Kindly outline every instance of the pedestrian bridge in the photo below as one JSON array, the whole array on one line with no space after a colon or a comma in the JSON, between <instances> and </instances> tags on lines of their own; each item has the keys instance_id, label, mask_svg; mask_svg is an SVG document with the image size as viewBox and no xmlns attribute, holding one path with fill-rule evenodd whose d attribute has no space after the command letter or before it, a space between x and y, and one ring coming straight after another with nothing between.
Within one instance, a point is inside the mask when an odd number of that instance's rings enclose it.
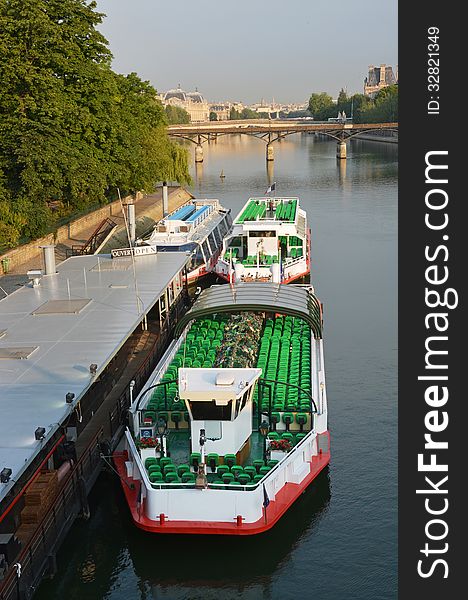
<instances>
[{"instance_id":1,"label":"pedestrian bridge","mask_svg":"<svg viewBox=\"0 0 468 600\"><path fill-rule=\"evenodd\" d=\"M368 133L372 131L384 130L398 132L398 122L388 123L357 124L346 122L306 122L299 120L278 120L260 119L259 120L217 121L178 125L172 125L168 127L168 134L172 137L188 140L196 144L195 153L195 162L203 162L203 154L202 143L215 138L220 135L239 134L248 135L259 138L266 142L266 158L268 162L274 160L274 152L272 144L276 141L293 134L303 132L320 134L328 136L337 141L337 158L346 159L346 141L360 134Z\"/></svg>"}]
</instances>

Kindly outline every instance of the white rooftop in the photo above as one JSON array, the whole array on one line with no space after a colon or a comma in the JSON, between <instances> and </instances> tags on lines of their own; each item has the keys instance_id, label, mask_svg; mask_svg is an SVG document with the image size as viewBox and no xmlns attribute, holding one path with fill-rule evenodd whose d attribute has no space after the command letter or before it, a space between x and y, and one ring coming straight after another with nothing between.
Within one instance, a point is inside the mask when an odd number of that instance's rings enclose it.
<instances>
[{"instance_id":1,"label":"white rooftop","mask_svg":"<svg viewBox=\"0 0 468 600\"><path fill-rule=\"evenodd\" d=\"M198 400L216 399L223 400L229 400L237 398L261 376L262 370L254 368L179 368L179 395L181 399Z\"/></svg>"},{"instance_id":2,"label":"white rooftop","mask_svg":"<svg viewBox=\"0 0 468 600\"><path fill-rule=\"evenodd\" d=\"M189 259L186 253L175 252L135 257L137 287L140 304L138 308L131 258L111 259L109 255L99 255L72 257L60 264L55 275L43 276L38 287L24 286L0 301L0 374L0 471L6 467L13 470L11 479L17 479L30 460L37 454L44 442L36 441L34 434L37 427L46 427L46 438L53 434L94 380L89 368L92 363L97 364L97 376L102 372L127 338ZM12 483L0 484L0 499L5 495ZM69 392L74 393L75 397L72 405L65 403L65 395Z\"/></svg>"}]
</instances>

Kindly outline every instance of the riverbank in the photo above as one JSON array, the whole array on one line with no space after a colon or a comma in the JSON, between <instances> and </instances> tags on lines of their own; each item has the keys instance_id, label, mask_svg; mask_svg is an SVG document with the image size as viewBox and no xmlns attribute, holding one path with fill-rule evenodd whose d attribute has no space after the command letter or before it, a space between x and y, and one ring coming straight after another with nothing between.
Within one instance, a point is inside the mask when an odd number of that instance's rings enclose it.
<instances>
[{"instance_id":1,"label":"riverbank","mask_svg":"<svg viewBox=\"0 0 468 600\"><path fill-rule=\"evenodd\" d=\"M116 225L110 238L100 250L102 252L109 252L111 247L118 247L122 244L126 245L126 234L124 221L119 200L72 221L58 229L56 233L48 235L8 251L0 256L0 266L5 259L9 259L7 271L0 279L0 286L5 287L13 276L25 275L30 269L44 269L41 246L55 244L56 261L60 262L66 259L73 246L86 243L101 222L106 219L111 219ZM123 200L124 204L132 199L135 204L137 237L147 231L163 216L162 207L162 187L154 193L149 195L136 194L136 198L128 197ZM185 188L175 186L169 188L169 211L173 211L193 197Z\"/></svg>"}]
</instances>

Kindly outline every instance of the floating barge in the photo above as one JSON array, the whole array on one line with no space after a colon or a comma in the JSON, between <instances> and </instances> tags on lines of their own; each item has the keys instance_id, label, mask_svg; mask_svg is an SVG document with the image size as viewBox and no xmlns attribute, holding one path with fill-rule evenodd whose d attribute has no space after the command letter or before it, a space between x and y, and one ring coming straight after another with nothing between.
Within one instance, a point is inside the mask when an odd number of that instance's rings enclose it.
<instances>
[{"instance_id":1,"label":"floating barge","mask_svg":"<svg viewBox=\"0 0 468 600\"><path fill-rule=\"evenodd\" d=\"M310 271L310 231L307 224L307 213L301 208L297 197L262 197L260 198L250 198L235 218L231 233L224 238L222 250L215 268L216 274L227 281L234 282L244 282L261 281L277 283L290 283L306 276Z\"/></svg>"},{"instance_id":2,"label":"floating barge","mask_svg":"<svg viewBox=\"0 0 468 600\"><path fill-rule=\"evenodd\" d=\"M156 533L247 535L260 533L272 527L329 462L330 454L322 332L322 307L311 286L251 283L228 287L223 285L204 290L190 311L181 318L176 329L176 337L130 408L131 424L125 435L123 447L113 455L133 520L139 528Z\"/></svg>"},{"instance_id":3,"label":"floating barge","mask_svg":"<svg viewBox=\"0 0 468 600\"><path fill-rule=\"evenodd\" d=\"M88 514L87 496L103 466L102 454L109 455L122 435L133 393L138 393L166 349L178 319L187 309L186 267L190 258L184 251L113 259L108 255L71 257L56 267L47 260L48 274L37 271L30 272L31 282L0 301L0 596L2 600L30 598L45 574L53 574L56 569L56 552L76 517Z\"/></svg>"}]
</instances>

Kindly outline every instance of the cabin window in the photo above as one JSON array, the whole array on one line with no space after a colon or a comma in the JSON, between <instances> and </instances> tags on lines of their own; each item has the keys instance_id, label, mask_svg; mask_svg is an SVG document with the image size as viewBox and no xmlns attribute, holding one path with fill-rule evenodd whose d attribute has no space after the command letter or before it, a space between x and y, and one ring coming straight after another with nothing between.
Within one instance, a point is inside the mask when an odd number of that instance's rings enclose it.
<instances>
[{"instance_id":1,"label":"cabin window","mask_svg":"<svg viewBox=\"0 0 468 600\"><path fill-rule=\"evenodd\" d=\"M214 236L218 247L221 245L222 241L222 234L221 236L218 227L216 227L213 231Z\"/></svg>"},{"instance_id":2,"label":"cabin window","mask_svg":"<svg viewBox=\"0 0 468 600\"><path fill-rule=\"evenodd\" d=\"M276 233L274 230L264 231L251 230L249 233L250 238L251 237L260 237L264 238L269 237L276 237Z\"/></svg>"},{"instance_id":3,"label":"cabin window","mask_svg":"<svg viewBox=\"0 0 468 600\"><path fill-rule=\"evenodd\" d=\"M230 421L232 416L232 399L225 405L216 405L215 400L207 401L199 401L193 402L189 400L190 409L194 420L218 420Z\"/></svg>"},{"instance_id":4,"label":"cabin window","mask_svg":"<svg viewBox=\"0 0 468 600\"><path fill-rule=\"evenodd\" d=\"M225 219L224 219L218 224L219 231L222 237L227 233L228 229Z\"/></svg>"},{"instance_id":5,"label":"cabin window","mask_svg":"<svg viewBox=\"0 0 468 600\"><path fill-rule=\"evenodd\" d=\"M226 216L225 220L228 227L229 229L232 225L232 217L230 213L227 213Z\"/></svg>"},{"instance_id":6,"label":"cabin window","mask_svg":"<svg viewBox=\"0 0 468 600\"><path fill-rule=\"evenodd\" d=\"M210 233L208 237L209 242L211 247L213 251L213 253L215 252L218 246L214 237L213 233Z\"/></svg>"},{"instance_id":7,"label":"cabin window","mask_svg":"<svg viewBox=\"0 0 468 600\"><path fill-rule=\"evenodd\" d=\"M229 242L229 246L238 247L242 245L242 238L241 236L237 236L232 238L231 239Z\"/></svg>"},{"instance_id":8,"label":"cabin window","mask_svg":"<svg viewBox=\"0 0 468 600\"><path fill-rule=\"evenodd\" d=\"M202 244L202 248L205 262L208 262L209 259L211 254L207 239Z\"/></svg>"}]
</instances>

